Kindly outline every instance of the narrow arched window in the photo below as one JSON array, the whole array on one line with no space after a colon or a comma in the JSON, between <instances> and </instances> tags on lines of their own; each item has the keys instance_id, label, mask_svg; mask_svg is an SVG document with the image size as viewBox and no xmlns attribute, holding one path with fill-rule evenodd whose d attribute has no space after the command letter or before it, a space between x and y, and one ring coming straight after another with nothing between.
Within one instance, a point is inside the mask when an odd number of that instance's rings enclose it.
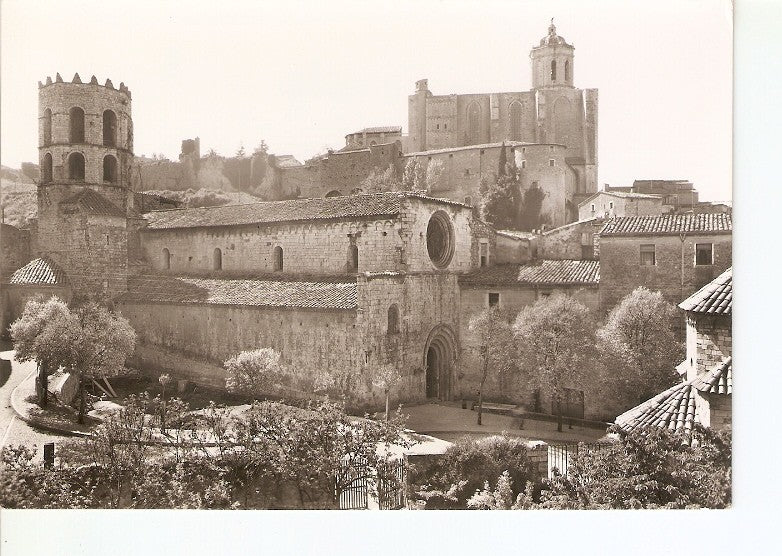
<instances>
[{"instance_id":1,"label":"narrow arched window","mask_svg":"<svg viewBox=\"0 0 782 556\"><path fill-rule=\"evenodd\" d=\"M358 269L358 263L359 251L357 245L349 245L348 255L349 265L350 270L357 271Z\"/></svg>"},{"instance_id":2,"label":"narrow arched window","mask_svg":"<svg viewBox=\"0 0 782 556\"><path fill-rule=\"evenodd\" d=\"M112 155L106 155L103 160L103 182L115 183L117 180L117 162L116 158Z\"/></svg>"},{"instance_id":3,"label":"narrow arched window","mask_svg":"<svg viewBox=\"0 0 782 556\"><path fill-rule=\"evenodd\" d=\"M284 263L283 256L284 258L283 250L280 246L276 246L273 251L273 271L283 271L283 267Z\"/></svg>"},{"instance_id":4,"label":"narrow arched window","mask_svg":"<svg viewBox=\"0 0 782 556\"><path fill-rule=\"evenodd\" d=\"M570 80L570 65L568 60L565 61L564 70L564 78L566 82Z\"/></svg>"},{"instance_id":5,"label":"narrow arched window","mask_svg":"<svg viewBox=\"0 0 782 556\"><path fill-rule=\"evenodd\" d=\"M52 181L53 165L52 156L50 153L46 153L43 158L42 173L42 183L49 183Z\"/></svg>"},{"instance_id":6,"label":"narrow arched window","mask_svg":"<svg viewBox=\"0 0 782 556\"><path fill-rule=\"evenodd\" d=\"M166 248L165 247L162 251L162 267L165 271L170 269L170 257L171 259L170 251Z\"/></svg>"},{"instance_id":7,"label":"narrow arched window","mask_svg":"<svg viewBox=\"0 0 782 556\"><path fill-rule=\"evenodd\" d=\"M70 142L75 143L81 143L85 142L85 118L84 111L78 107L74 107L69 110L70 126Z\"/></svg>"},{"instance_id":8,"label":"narrow arched window","mask_svg":"<svg viewBox=\"0 0 782 556\"><path fill-rule=\"evenodd\" d=\"M116 137L117 119L115 113L109 109L103 112L103 146L116 146Z\"/></svg>"},{"instance_id":9,"label":"narrow arched window","mask_svg":"<svg viewBox=\"0 0 782 556\"><path fill-rule=\"evenodd\" d=\"M52 114L51 110L47 108L44 113L43 132L43 142L45 146L51 145L52 139Z\"/></svg>"},{"instance_id":10,"label":"narrow arched window","mask_svg":"<svg viewBox=\"0 0 782 556\"><path fill-rule=\"evenodd\" d=\"M222 260L222 252L220 248L215 248L213 254L213 270L219 271L223 269Z\"/></svg>"},{"instance_id":11,"label":"narrow arched window","mask_svg":"<svg viewBox=\"0 0 782 556\"><path fill-rule=\"evenodd\" d=\"M387 319L387 334L394 334L399 333L399 310L397 304L393 304L388 308Z\"/></svg>"},{"instance_id":12,"label":"narrow arched window","mask_svg":"<svg viewBox=\"0 0 782 556\"><path fill-rule=\"evenodd\" d=\"M83 155L77 151L69 155L68 160L68 176L70 180L76 180L83 181L85 178L85 160Z\"/></svg>"},{"instance_id":13,"label":"narrow arched window","mask_svg":"<svg viewBox=\"0 0 782 556\"><path fill-rule=\"evenodd\" d=\"M478 102L474 102L468 106L468 128L467 132L468 138L468 144L477 144L481 142L481 108Z\"/></svg>"},{"instance_id":14,"label":"narrow arched window","mask_svg":"<svg viewBox=\"0 0 782 556\"><path fill-rule=\"evenodd\" d=\"M513 101L510 105L509 109L510 129L510 140L516 141L520 141L522 137L522 107L521 103L517 101Z\"/></svg>"},{"instance_id":15,"label":"narrow arched window","mask_svg":"<svg viewBox=\"0 0 782 556\"><path fill-rule=\"evenodd\" d=\"M557 80L556 79L557 69L557 65L555 60L551 60L551 67L550 78L552 82Z\"/></svg>"}]
</instances>

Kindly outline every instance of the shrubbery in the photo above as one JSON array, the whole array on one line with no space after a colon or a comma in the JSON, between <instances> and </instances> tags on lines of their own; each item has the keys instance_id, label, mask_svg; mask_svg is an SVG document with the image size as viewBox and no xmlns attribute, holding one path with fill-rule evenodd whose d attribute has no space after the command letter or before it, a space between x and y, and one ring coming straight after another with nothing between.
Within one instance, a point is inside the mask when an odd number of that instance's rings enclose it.
<instances>
[{"instance_id":1,"label":"shrubbery","mask_svg":"<svg viewBox=\"0 0 782 556\"><path fill-rule=\"evenodd\" d=\"M25 448L5 448L0 466L0 508L222 508L337 507L340 492L358 477L377 477L387 484L396 484L389 461L390 456L378 447L390 444L406 446L401 415L387 421L349 418L340 404L325 401L308 403L305 407L294 407L276 402L257 402L242 416L231 416L229 409L211 405L193 420L185 404L175 399L166 404L165 431L159 428L162 415L156 414L155 400L146 396L129 398L127 405L104 422L91 437L58 449L59 463L50 470L33 461L33 453Z\"/></svg>"},{"instance_id":2,"label":"shrubbery","mask_svg":"<svg viewBox=\"0 0 782 556\"><path fill-rule=\"evenodd\" d=\"M507 471L513 485L511 489L514 499L526 486L526 482L534 480L533 471L527 452L526 441L522 439L503 435L499 435L477 440L465 439L456 443L430 465L425 468L411 469L409 477L412 498L425 501L425 509L467 509L467 502L475 492L485 486L486 481L495 486L503 473Z\"/></svg>"}]
</instances>

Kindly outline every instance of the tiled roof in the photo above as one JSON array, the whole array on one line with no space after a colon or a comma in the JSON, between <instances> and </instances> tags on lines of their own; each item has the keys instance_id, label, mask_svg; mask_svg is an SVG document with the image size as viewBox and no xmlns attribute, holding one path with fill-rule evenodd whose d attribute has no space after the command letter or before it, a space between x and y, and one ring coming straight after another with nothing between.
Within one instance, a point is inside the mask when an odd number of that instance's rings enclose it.
<instances>
[{"instance_id":1,"label":"tiled roof","mask_svg":"<svg viewBox=\"0 0 782 556\"><path fill-rule=\"evenodd\" d=\"M143 275L129 278L128 291L119 297L120 302L135 303L205 304L283 308L326 309L338 310L343 309L355 309L357 305L357 286L355 282L316 280L307 281L294 279L227 279L153 275Z\"/></svg>"},{"instance_id":2,"label":"tiled roof","mask_svg":"<svg viewBox=\"0 0 782 556\"><path fill-rule=\"evenodd\" d=\"M536 238L539 235L533 232L528 232L512 230L497 230L497 234L502 236L509 237L514 239L525 240Z\"/></svg>"},{"instance_id":3,"label":"tiled roof","mask_svg":"<svg viewBox=\"0 0 782 556\"><path fill-rule=\"evenodd\" d=\"M10 278L9 283L17 285L64 285L68 282L64 271L60 268L51 260L47 258L38 258L31 261L13 273Z\"/></svg>"},{"instance_id":4,"label":"tiled roof","mask_svg":"<svg viewBox=\"0 0 782 556\"><path fill-rule=\"evenodd\" d=\"M573 285L596 286L599 282L599 261L583 260L543 260L536 264L510 264L485 267L473 272L459 277L459 284L470 285Z\"/></svg>"},{"instance_id":5,"label":"tiled roof","mask_svg":"<svg viewBox=\"0 0 782 556\"><path fill-rule=\"evenodd\" d=\"M429 197L420 193L412 192L388 192L384 193L321 198L300 199L203 208L175 209L149 212L144 215L149 222L148 230L241 225L318 220L332 220L379 216L394 216L400 213L403 198L416 198L450 205L465 206L461 203Z\"/></svg>"},{"instance_id":6,"label":"tiled roof","mask_svg":"<svg viewBox=\"0 0 782 556\"><path fill-rule=\"evenodd\" d=\"M607 195L618 198L646 200L662 200L662 196L658 195L637 193L633 192L611 191L599 191L578 204L579 207L584 205L601 195Z\"/></svg>"},{"instance_id":7,"label":"tiled roof","mask_svg":"<svg viewBox=\"0 0 782 556\"><path fill-rule=\"evenodd\" d=\"M732 266L716 278L679 304L679 307L687 311L709 314L730 315L732 311Z\"/></svg>"},{"instance_id":8,"label":"tiled roof","mask_svg":"<svg viewBox=\"0 0 782 556\"><path fill-rule=\"evenodd\" d=\"M283 168L290 167L298 167L302 166L301 162L296 159L293 155L275 155L275 164L279 167Z\"/></svg>"},{"instance_id":9,"label":"tiled roof","mask_svg":"<svg viewBox=\"0 0 782 556\"><path fill-rule=\"evenodd\" d=\"M663 235L677 235L683 233L732 233L732 219L730 214L718 213L708 214L668 214L660 216L645 216L615 217L606 222L600 233L601 236Z\"/></svg>"},{"instance_id":10,"label":"tiled roof","mask_svg":"<svg viewBox=\"0 0 782 556\"><path fill-rule=\"evenodd\" d=\"M416 152L404 153L404 156L419 156L439 154L467 150L481 149L494 148L498 148L502 147L502 143L498 143L478 144L465 146L436 149ZM538 145L535 143L531 143L516 141L506 141L504 146L509 147ZM551 145L555 145L553 142Z\"/></svg>"},{"instance_id":11,"label":"tiled roof","mask_svg":"<svg viewBox=\"0 0 782 556\"><path fill-rule=\"evenodd\" d=\"M696 377L692 382L693 387L702 392L722 394L732 394L732 357L729 357L715 368Z\"/></svg>"},{"instance_id":12,"label":"tiled roof","mask_svg":"<svg viewBox=\"0 0 782 556\"><path fill-rule=\"evenodd\" d=\"M102 195L91 189L85 188L79 192L61 201L59 205L71 205L78 206L87 212L94 215L123 217L126 216L122 210Z\"/></svg>"},{"instance_id":13,"label":"tiled roof","mask_svg":"<svg viewBox=\"0 0 782 556\"><path fill-rule=\"evenodd\" d=\"M615 422L619 427L628 432L637 429L649 426L654 426L666 428L672 431L684 430L691 431L697 419L695 409L695 389L690 382L682 382L668 389L647 401L620 415L616 418Z\"/></svg>"},{"instance_id":14,"label":"tiled roof","mask_svg":"<svg viewBox=\"0 0 782 556\"><path fill-rule=\"evenodd\" d=\"M364 133L401 133L401 126L381 126L377 127L368 127L358 131L352 133L349 135Z\"/></svg>"}]
</instances>

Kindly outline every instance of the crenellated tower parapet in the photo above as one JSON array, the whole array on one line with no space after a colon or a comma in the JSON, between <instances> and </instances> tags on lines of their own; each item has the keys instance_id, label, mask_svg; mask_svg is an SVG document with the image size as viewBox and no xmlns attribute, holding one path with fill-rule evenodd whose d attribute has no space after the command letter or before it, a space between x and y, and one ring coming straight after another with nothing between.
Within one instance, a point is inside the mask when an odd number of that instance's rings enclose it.
<instances>
[{"instance_id":1,"label":"crenellated tower parapet","mask_svg":"<svg viewBox=\"0 0 782 556\"><path fill-rule=\"evenodd\" d=\"M131 91L122 83L116 88L108 78L102 86L94 75L89 82L83 82L77 72L71 82L64 82L58 72L54 81L48 76L45 83L39 82L39 154L42 186L62 184L95 188L106 194L121 207L125 208L127 194L123 192L130 185L130 169L133 158L133 126L131 112Z\"/></svg>"}]
</instances>

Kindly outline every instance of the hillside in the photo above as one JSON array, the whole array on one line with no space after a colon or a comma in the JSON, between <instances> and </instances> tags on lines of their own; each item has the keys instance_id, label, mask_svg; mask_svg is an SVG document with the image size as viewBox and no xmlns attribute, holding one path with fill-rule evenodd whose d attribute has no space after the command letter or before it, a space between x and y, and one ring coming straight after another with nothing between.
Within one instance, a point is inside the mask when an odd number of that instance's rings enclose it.
<instances>
[{"instance_id":1,"label":"hillside","mask_svg":"<svg viewBox=\"0 0 782 556\"><path fill-rule=\"evenodd\" d=\"M37 218L36 184L18 171L3 167L3 176L0 180L0 205L3 211L5 223L21 228L29 227L29 220ZM244 192L231 192L202 189L197 190L189 189L181 191L158 190L147 192L180 202L183 208L192 208L231 205L258 202L260 199Z\"/></svg>"},{"instance_id":2,"label":"hillside","mask_svg":"<svg viewBox=\"0 0 782 556\"><path fill-rule=\"evenodd\" d=\"M30 220L36 218L37 214L37 209L36 186L31 180L28 182L22 182L9 179L4 177L0 179L0 206L2 207L5 223L21 228L27 228ZM3 175L8 175L4 170Z\"/></svg>"}]
</instances>

